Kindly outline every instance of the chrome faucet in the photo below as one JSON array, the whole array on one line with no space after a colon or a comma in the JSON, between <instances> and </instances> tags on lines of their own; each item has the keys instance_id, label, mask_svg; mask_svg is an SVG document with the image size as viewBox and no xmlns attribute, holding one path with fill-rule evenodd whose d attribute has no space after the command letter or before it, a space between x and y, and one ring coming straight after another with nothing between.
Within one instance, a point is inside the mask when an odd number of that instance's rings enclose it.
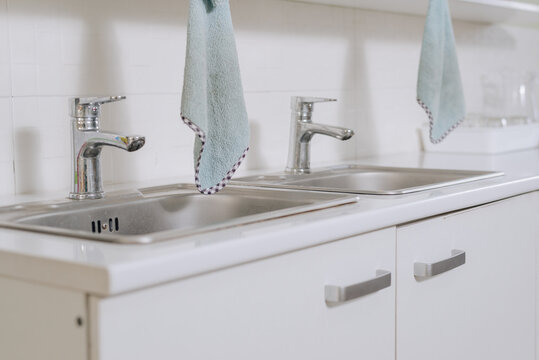
<instances>
[{"instance_id":1,"label":"chrome faucet","mask_svg":"<svg viewBox=\"0 0 539 360\"><path fill-rule=\"evenodd\" d=\"M124 100L124 96L101 98L73 98L69 100L72 131L72 190L69 195L70 199L82 200L87 199L101 199L104 195L101 172L100 155L103 146L113 146L131 152L140 149L145 143L145 137L135 135L129 136L115 134L101 131L99 117L102 104Z\"/></svg>"},{"instance_id":2,"label":"chrome faucet","mask_svg":"<svg viewBox=\"0 0 539 360\"><path fill-rule=\"evenodd\" d=\"M345 128L325 125L313 123L311 119L314 107L314 103L337 101L334 99L307 97L292 97L291 102L292 113L289 150L287 166L285 170L288 173L301 174L310 172L310 141L315 134L328 135L340 140L349 140L354 134L353 130Z\"/></svg>"}]
</instances>

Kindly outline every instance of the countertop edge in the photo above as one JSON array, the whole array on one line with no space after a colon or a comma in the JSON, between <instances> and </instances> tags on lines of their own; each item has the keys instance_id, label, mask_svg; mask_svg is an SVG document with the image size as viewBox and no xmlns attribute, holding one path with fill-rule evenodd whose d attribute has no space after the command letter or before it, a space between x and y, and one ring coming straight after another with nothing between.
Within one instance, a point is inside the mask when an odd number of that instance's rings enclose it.
<instances>
[{"instance_id":1,"label":"countertop edge","mask_svg":"<svg viewBox=\"0 0 539 360\"><path fill-rule=\"evenodd\" d=\"M283 230L232 240L203 249L142 262L134 262L109 268L110 284L109 295L133 291L214 271L288 253L358 235L423 219L490 203L536 191L539 187L539 177L526 179L459 192L445 198L434 198L424 201L417 201L361 213L349 213L307 225L299 225ZM157 262L168 273L175 276L163 276L159 281L153 276L148 276L149 270L155 268ZM339 230L333 231L330 239L323 230L328 227ZM238 252L239 247L242 251Z\"/></svg>"}]
</instances>

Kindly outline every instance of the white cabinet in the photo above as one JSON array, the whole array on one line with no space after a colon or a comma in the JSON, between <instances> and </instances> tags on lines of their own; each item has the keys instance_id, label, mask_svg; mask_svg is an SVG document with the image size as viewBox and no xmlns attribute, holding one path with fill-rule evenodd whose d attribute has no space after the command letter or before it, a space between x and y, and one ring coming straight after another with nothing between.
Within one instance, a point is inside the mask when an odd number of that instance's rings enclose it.
<instances>
[{"instance_id":1,"label":"white cabinet","mask_svg":"<svg viewBox=\"0 0 539 360\"><path fill-rule=\"evenodd\" d=\"M326 285L347 286L366 281L376 276L377 269L394 273L395 259L395 227L207 274L141 291L109 298L91 298L90 305L92 322L91 337L91 360L204 359L267 360L284 359L362 359L395 360L395 299L394 284L368 295L337 305L328 305L325 300Z\"/></svg>"},{"instance_id":2,"label":"white cabinet","mask_svg":"<svg viewBox=\"0 0 539 360\"><path fill-rule=\"evenodd\" d=\"M86 296L82 293L35 284L28 283L12 279L0 277L0 360L87 360L87 335Z\"/></svg>"},{"instance_id":3,"label":"white cabinet","mask_svg":"<svg viewBox=\"0 0 539 360\"><path fill-rule=\"evenodd\" d=\"M445 360L508 359L531 360L535 357L538 277L536 265L539 254L539 191L469 209L345 239L129 293L103 298L0 277L0 359L21 360L59 360L236 359L240 360L307 359ZM348 296L352 300L333 303ZM428 276L429 271L439 275Z\"/></svg>"},{"instance_id":4,"label":"white cabinet","mask_svg":"<svg viewBox=\"0 0 539 360\"><path fill-rule=\"evenodd\" d=\"M512 359L531 360L535 358L535 250L538 202L536 194L528 194L476 208L429 219L399 227L397 231L397 360L475 360L479 359L500 360ZM414 263L436 263L451 256L454 250L465 251L465 264L458 266L458 258L453 260L453 269L432 277L422 278L414 276Z\"/></svg>"},{"instance_id":5,"label":"white cabinet","mask_svg":"<svg viewBox=\"0 0 539 360\"><path fill-rule=\"evenodd\" d=\"M539 360L539 191L534 193L533 192L534 197L532 203L534 204L534 208L533 212L535 220L534 227L534 235L536 246L536 261L535 263L537 275L536 280L536 330L536 359Z\"/></svg>"}]
</instances>

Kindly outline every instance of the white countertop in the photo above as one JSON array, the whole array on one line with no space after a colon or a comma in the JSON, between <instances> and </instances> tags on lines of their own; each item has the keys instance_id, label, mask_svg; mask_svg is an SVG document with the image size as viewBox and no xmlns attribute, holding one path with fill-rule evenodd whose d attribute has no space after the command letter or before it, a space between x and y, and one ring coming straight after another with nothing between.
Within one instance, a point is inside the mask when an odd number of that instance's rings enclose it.
<instances>
[{"instance_id":1,"label":"white countertop","mask_svg":"<svg viewBox=\"0 0 539 360\"><path fill-rule=\"evenodd\" d=\"M367 165L472 170L504 171L506 176L407 195L383 196L362 195L357 203L269 221L147 245L123 245L5 229L0 229L0 275L82 291L101 296L107 296L135 290L307 247L427 217L494 201L539 189L539 149L496 155L475 155L423 153L390 155L360 159L357 163ZM21 196L2 200L4 204L32 200L36 198Z\"/></svg>"}]
</instances>

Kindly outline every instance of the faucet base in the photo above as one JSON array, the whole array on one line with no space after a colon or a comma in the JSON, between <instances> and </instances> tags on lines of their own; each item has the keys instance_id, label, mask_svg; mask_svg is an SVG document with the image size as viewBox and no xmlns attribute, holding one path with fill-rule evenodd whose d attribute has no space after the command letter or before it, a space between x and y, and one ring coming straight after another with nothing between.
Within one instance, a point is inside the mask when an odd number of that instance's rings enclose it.
<instances>
[{"instance_id":1,"label":"faucet base","mask_svg":"<svg viewBox=\"0 0 539 360\"><path fill-rule=\"evenodd\" d=\"M309 168L291 168L287 167L286 169L285 167L285 173L296 175L307 174L311 173Z\"/></svg>"},{"instance_id":2,"label":"faucet base","mask_svg":"<svg viewBox=\"0 0 539 360\"><path fill-rule=\"evenodd\" d=\"M104 192L90 193L78 193L70 192L68 198L74 200L95 200L103 198L105 194Z\"/></svg>"}]
</instances>

